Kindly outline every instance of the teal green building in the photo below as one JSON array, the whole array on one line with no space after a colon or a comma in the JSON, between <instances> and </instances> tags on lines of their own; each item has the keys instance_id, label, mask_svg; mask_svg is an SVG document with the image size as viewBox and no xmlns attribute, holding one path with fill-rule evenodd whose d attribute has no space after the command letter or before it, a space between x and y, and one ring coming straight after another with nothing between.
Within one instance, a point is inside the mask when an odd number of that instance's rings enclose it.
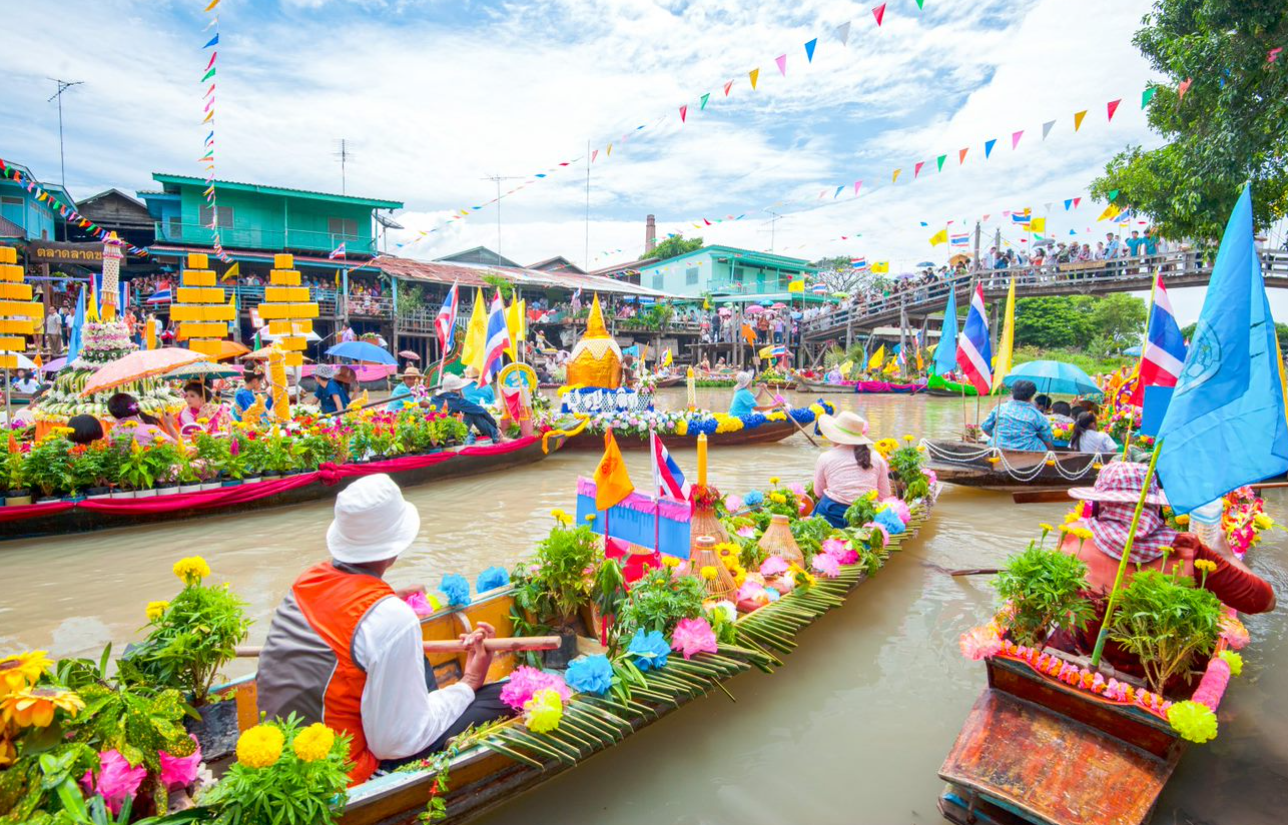
<instances>
[{"instance_id":1,"label":"teal green building","mask_svg":"<svg viewBox=\"0 0 1288 825\"><path fill-rule=\"evenodd\" d=\"M789 293L788 283L814 275L818 270L806 260L770 253L717 245L711 245L687 254L640 266L640 285L669 293L697 297L710 293L717 303L766 300L787 302L791 298L802 299L802 292Z\"/></svg>"}]
</instances>

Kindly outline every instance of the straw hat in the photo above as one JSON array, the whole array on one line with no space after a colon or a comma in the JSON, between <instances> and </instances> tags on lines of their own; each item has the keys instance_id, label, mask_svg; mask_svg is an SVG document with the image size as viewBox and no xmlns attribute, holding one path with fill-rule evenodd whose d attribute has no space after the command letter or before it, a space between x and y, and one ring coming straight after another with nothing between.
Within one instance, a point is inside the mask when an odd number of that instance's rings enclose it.
<instances>
[{"instance_id":1,"label":"straw hat","mask_svg":"<svg viewBox=\"0 0 1288 825\"><path fill-rule=\"evenodd\" d=\"M872 440L867 437L868 425L865 419L851 411L844 411L834 416L825 414L819 417L818 426L824 437L835 444L856 446L874 444Z\"/></svg>"},{"instance_id":2,"label":"straw hat","mask_svg":"<svg viewBox=\"0 0 1288 825\"><path fill-rule=\"evenodd\" d=\"M1077 499L1106 502L1135 504L1139 499L1148 470L1146 464L1127 462L1111 462L1102 468L1093 487L1075 487L1068 491L1070 496ZM1168 501L1156 477L1150 479L1150 490L1145 499L1146 504L1162 506L1167 505Z\"/></svg>"},{"instance_id":3,"label":"straw hat","mask_svg":"<svg viewBox=\"0 0 1288 825\"><path fill-rule=\"evenodd\" d=\"M404 372L397 377L404 379L409 378L421 378L422 374L415 365L409 365Z\"/></svg>"},{"instance_id":4,"label":"straw hat","mask_svg":"<svg viewBox=\"0 0 1288 825\"><path fill-rule=\"evenodd\" d=\"M337 496L334 511L334 519L327 532L327 545L332 558L343 563L359 564L394 559L410 546L420 530L420 517L414 505L405 501L397 484L387 474L377 474L358 479Z\"/></svg>"},{"instance_id":5,"label":"straw hat","mask_svg":"<svg viewBox=\"0 0 1288 825\"><path fill-rule=\"evenodd\" d=\"M477 368L472 366L467 366L464 371L464 377L467 379L477 380L479 376L479 372Z\"/></svg>"},{"instance_id":6,"label":"straw hat","mask_svg":"<svg viewBox=\"0 0 1288 825\"><path fill-rule=\"evenodd\" d=\"M444 377L442 384L442 390L449 392L463 390L473 383L459 376L449 374Z\"/></svg>"}]
</instances>

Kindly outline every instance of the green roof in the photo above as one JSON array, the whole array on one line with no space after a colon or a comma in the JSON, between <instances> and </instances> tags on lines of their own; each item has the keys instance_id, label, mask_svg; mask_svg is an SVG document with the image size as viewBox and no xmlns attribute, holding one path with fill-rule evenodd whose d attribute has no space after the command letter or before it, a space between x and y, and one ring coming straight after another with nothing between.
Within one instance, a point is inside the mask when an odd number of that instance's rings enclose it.
<instances>
[{"instance_id":1,"label":"green roof","mask_svg":"<svg viewBox=\"0 0 1288 825\"><path fill-rule=\"evenodd\" d=\"M222 180L214 180L215 185L219 188L269 195L315 200L322 200L381 209L394 209L403 208L404 204L398 201L364 198L346 195ZM153 179L164 185L192 185L204 188L208 185L202 177L153 173Z\"/></svg>"},{"instance_id":2,"label":"green roof","mask_svg":"<svg viewBox=\"0 0 1288 825\"><path fill-rule=\"evenodd\" d=\"M761 252L720 245L709 245L685 254L640 267L641 270L651 270L675 263L698 255L709 254L714 258L733 258L741 262L762 266L806 272L817 272L816 268L810 266L808 260L779 255L769 252Z\"/></svg>"}]
</instances>

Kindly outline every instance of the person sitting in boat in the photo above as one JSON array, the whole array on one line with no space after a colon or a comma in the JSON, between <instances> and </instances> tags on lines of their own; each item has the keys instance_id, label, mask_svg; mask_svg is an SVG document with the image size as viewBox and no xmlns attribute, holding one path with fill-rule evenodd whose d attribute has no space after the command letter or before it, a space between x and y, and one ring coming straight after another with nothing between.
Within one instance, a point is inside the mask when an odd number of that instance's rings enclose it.
<instances>
[{"instance_id":1,"label":"person sitting in boat","mask_svg":"<svg viewBox=\"0 0 1288 825\"><path fill-rule=\"evenodd\" d=\"M1116 577L1130 526L1148 471L1146 464L1116 461L1102 467L1094 486L1069 489L1070 497L1084 501L1083 511L1092 513L1071 526L1090 529L1093 537L1085 542L1068 531L1059 549L1066 554L1081 559L1087 566L1088 597L1094 599L1098 614L1082 631L1055 633L1048 643L1067 651L1089 656L1093 651L1104 613L1105 603ZM1125 572L1124 586L1140 569L1173 571L1173 565L1182 564L1181 573L1216 595L1226 605L1242 613L1253 614L1273 611L1276 601L1272 587L1233 556L1222 537L1215 548L1207 546L1193 533L1178 533L1169 527L1161 512L1167 501L1156 477L1152 477ZM1139 677L1144 672L1137 657L1110 641L1105 645L1104 658L1116 669ZM1205 577L1194 574L1194 561L1204 560L1215 565ZM1207 662L1197 662L1194 668L1201 673Z\"/></svg>"},{"instance_id":2,"label":"person sitting in boat","mask_svg":"<svg viewBox=\"0 0 1288 825\"><path fill-rule=\"evenodd\" d=\"M1033 398L1033 405L1043 414L1049 416L1052 412L1052 402L1050 397L1045 394L1039 394Z\"/></svg>"},{"instance_id":3,"label":"person sitting in boat","mask_svg":"<svg viewBox=\"0 0 1288 825\"><path fill-rule=\"evenodd\" d=\"M176 441L178 436L169 432L162 420L142 412L138 400L133 396L124 392L112 395L107 402L107 409L115 420L118 431L132 433L134 440L142 447L150 446L154 441Z\"/></svg>"},{"instance_id":4,"label":"person sitting in boat","mask_svg":"<svg viewBox=\"0 0 1288 825\"><path fill-rule=\"evenodd\" d=\"M1066 401L1058 401L1051 405L1048 417L1054 427L1066 428L1075 424L1076 419L1071 413L1071 405Z\"/></svg>"},{"instance_id":5,"label":"person sitting in boat","mask_svg":"<svg viewBox=\"0 0 1288 825\"><path fill-rule=\"evenodd\" d=\"M190 381L184 388L185 405L178 415L180 431L183 436L193 432L214 432L218 427L221 409L217 406L212 404L209 392L201 381Z\"/></svg>"},{"instance_id":6,"label":"person sitting in boat","mask_svg":"<svg viewBox=\"0 0 1288 825\"><path fill-rule=\"evenodd\" d=\"M18 369L16 377L12 385L12 392L28 395L34 395L41 387L41 383L24 369Z\"/></svg>"},{"instance_id":7,"label":"person sitting in boat","mask_svg":"<svg viewBox=\"0 0 1288 825\"><path fill-rule=\"evenodd\" d=\"M231 413L234 420L240 421L247 410L255 404L259 396L263 395L265 408L271 410L273 404L271 395L265 395L267 388L267 383L263 373L252 369L244 374L243 379L244 386L238 389L234 395Z\"/></svg>"},{"instance_id":8,"label":"person sitting in boat","mask_svg":"<svg viewBox=\"0 0 1288 825\"><path fill-rule=\"evenodd\" d=\"M472 383L461 377L450 374L444 377L440 394L432 399L433 406L453 414L460 414L466 424L484 436L496 441L506 441L500 433L496 420L485 408L465 398L463 393Z\"/></svg>"},{"instance_id":9,"label":"person sitting in boat","mask_svg":"<svg viewBox=\"0 0 1288 825\"><path fill-rule=\"evenodd\" d=\"M101 422L93 415L84 414L71 417L66 424L72 432L68 436L69 442L79 445L87 445L104 438L105 432Z\"/></svg>"},{"instance_id":10,"label":"person sitting in boat","mask_svg":"<svg viewBox=\"0 0 1288 825\"><path fill-rule=\"evenodd\" d=\"M1084 453L1099 453L1107 456L1115 454L1120 447L1113 438L1097 429L1097 417L1091 413L1084 411L1075 424L1069 446L1071 450Z\"/></svg>"},{"instance_id":11,"label":"person sitting in boat","mask_svg":"<svg viewBox=\"0 0 1288 825\"><path fill-rule=\"evenodd\" d=\"M390 412L400 412L406 408L419 406L428 403L421 398L423 394L420 385L422 375L415 365L409 365L400 377L404 382L393 389L386 410Z\"/></svg>"},{"instance_id":12,"label":"person sitting in boat","mask_svg":"<svg viewBox=\"0 0 1288 825\"><path fill-rule=\"evenodd\" d=\"M776 405L756 405L757 395L752 392L750 388L753 380L753 374L749 371L742 371L737 374L735 382L734 393L730 404L729 415L741 417L749 416L754 412L761 412L774 409Z\"/></svg>"},{"instance_id":13,"label":"person sitting in boat","mask_svg":"<svg viewBox=\"0 0 1288 825\"><path fill-rule=\"evenodd\" d=\"M465 369L463 377L467 380L467 384L462 391L462 396L468 401L481 406L490 406L496 403L495 393L490 385L479 386L478 382L480 374L478 369L472 366Z\"/></svg>"},{"instance_id":14,"label":"person sitting in boat","mask_svg":"<svg viewBox=\"0 0 1288 825\"><path fill-rule=\"evenodd\" d=\"M829 384L840 384L843 380L843 376L838 366L834 365L825 375L825 382Z\"/></svg>"},{"instance_id":15,"label":"person sitting in boat","mask_svg":"<svg viewBox=\"0 0 1288 825\"><path fill-rule=\"evenodd\" d=\"M982 431L990 437L992 446L1002 449L1025 451L1047 451L1054 446L1051 424L1038 410L1031 401L1036 392L1036 385L1030 381L1022 379L1015 382L1011 389L1012 399L1002 403L989 414L981 426Z\"/></svg>"},{"instance_id":16,"label":"person sitting in boat","mask_svg":"<svg viewBox=\"0 0 1288 825\"><path fill-rule=\"evenodd\" d=\"M257 680L258 710L273 719L299 713L305 724L321 723L350 736L351 782L364 782L381 767L388 769L442 750L447 741L467 728L509 714L499 698L499 685L484 685L492 656L482 643L496 634L491 625L481 622L461 639L470 647L461 680L440 690L424 653L419 618L403 598L423 588L395 591L382 577L419 535L420 515L388 475L378 474L360 478L337 495L332 522L325 537L330 559L310 567L298 578L274 614L259 661Z\"/></svg>"},{"instance_id":17,"label":"person sitting in boat","mask_svg":"<svg viewBox=\"0 0 1288 825\"><path fill-rule=\"evenodd\" d=\"M351 366L342 366L333 373L331 368L324 369L325 365L320 365L315 373L318 388L315 394L320 403L321 414L333 414L347 410L351 402L350 397L351 388L356 382L356 374Z\"/></svg>"},{"instance_id":18,"label":"person sitting in boat","mask_svg":"<svg viewBox=\"0 0 1288 825\"><path fill-rule=\"evenodd\" d=\"M855 501L875 490L880 500L891 496L888 462L871 448L873 442L867 437L868 424L862 417L850 411L843 411L837 415L824 415L819 417L818 426L823 435L834 445L817 458L814 476L814 492L816 503L812 514L823 517L835 528L847 527L845 513Z\"/></svg>"}]
</instances>

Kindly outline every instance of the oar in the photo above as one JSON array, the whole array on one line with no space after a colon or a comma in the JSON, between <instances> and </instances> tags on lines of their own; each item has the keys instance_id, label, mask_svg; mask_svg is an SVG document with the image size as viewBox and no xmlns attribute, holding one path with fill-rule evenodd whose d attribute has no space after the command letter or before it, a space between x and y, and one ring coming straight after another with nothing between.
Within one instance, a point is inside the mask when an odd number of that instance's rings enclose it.
<instances>
[{"instance_id":1,"label":"oar","mask_svg":"<svg viewBox=\"0 0 1288 825\"><path fill-rule=\"evenodd\" d=\"M347 408L329 413L325 413L318 416L319 419L331 417L379 406L384 406L390 403L390 399L385 399L374 401L362 406L355 408Z\"/></svg>"},{"instance_id":2,"label":"oar","mask_svg":"<svg viewBox=\"0 0 1288 825\"><path fill-rule=\"evenodd\" d=\"M511 652L556 650L562 645L562 639L558 636L541 636L539 637L507 637L487 639L482 642L486 651L493 652ZM466 651L471 648L458 639L426 641L422 643L425 653L457 653ZM260 657L263 646L236 646L234 656L246 658Z\"/></svg>"},{"instance_id":3,"label":"oar","mask_svg":"<svg viewBox=\"0 0 1288 825\"><path fill-rule=\"evenodd\" d=\"M1001 572L996 568L968 568L949 571L949 575L954 577L978 575L992 575Z\"/></svg>"},{"instance_id":4,"label":"oar","mask_svg":"<svg viewBox=\"0 0 1288 825\"><path fill-rule=\"evenodd\" d=\"M810 434L801 423L791 416L790 411L784 405L782 401L775 398L774 408L783 410L787 418L795 424L797 428L810 442L815 448L819 447ZM762 385L758 390L758 396L767 391Z\"/></svg>"}]
</instances>

